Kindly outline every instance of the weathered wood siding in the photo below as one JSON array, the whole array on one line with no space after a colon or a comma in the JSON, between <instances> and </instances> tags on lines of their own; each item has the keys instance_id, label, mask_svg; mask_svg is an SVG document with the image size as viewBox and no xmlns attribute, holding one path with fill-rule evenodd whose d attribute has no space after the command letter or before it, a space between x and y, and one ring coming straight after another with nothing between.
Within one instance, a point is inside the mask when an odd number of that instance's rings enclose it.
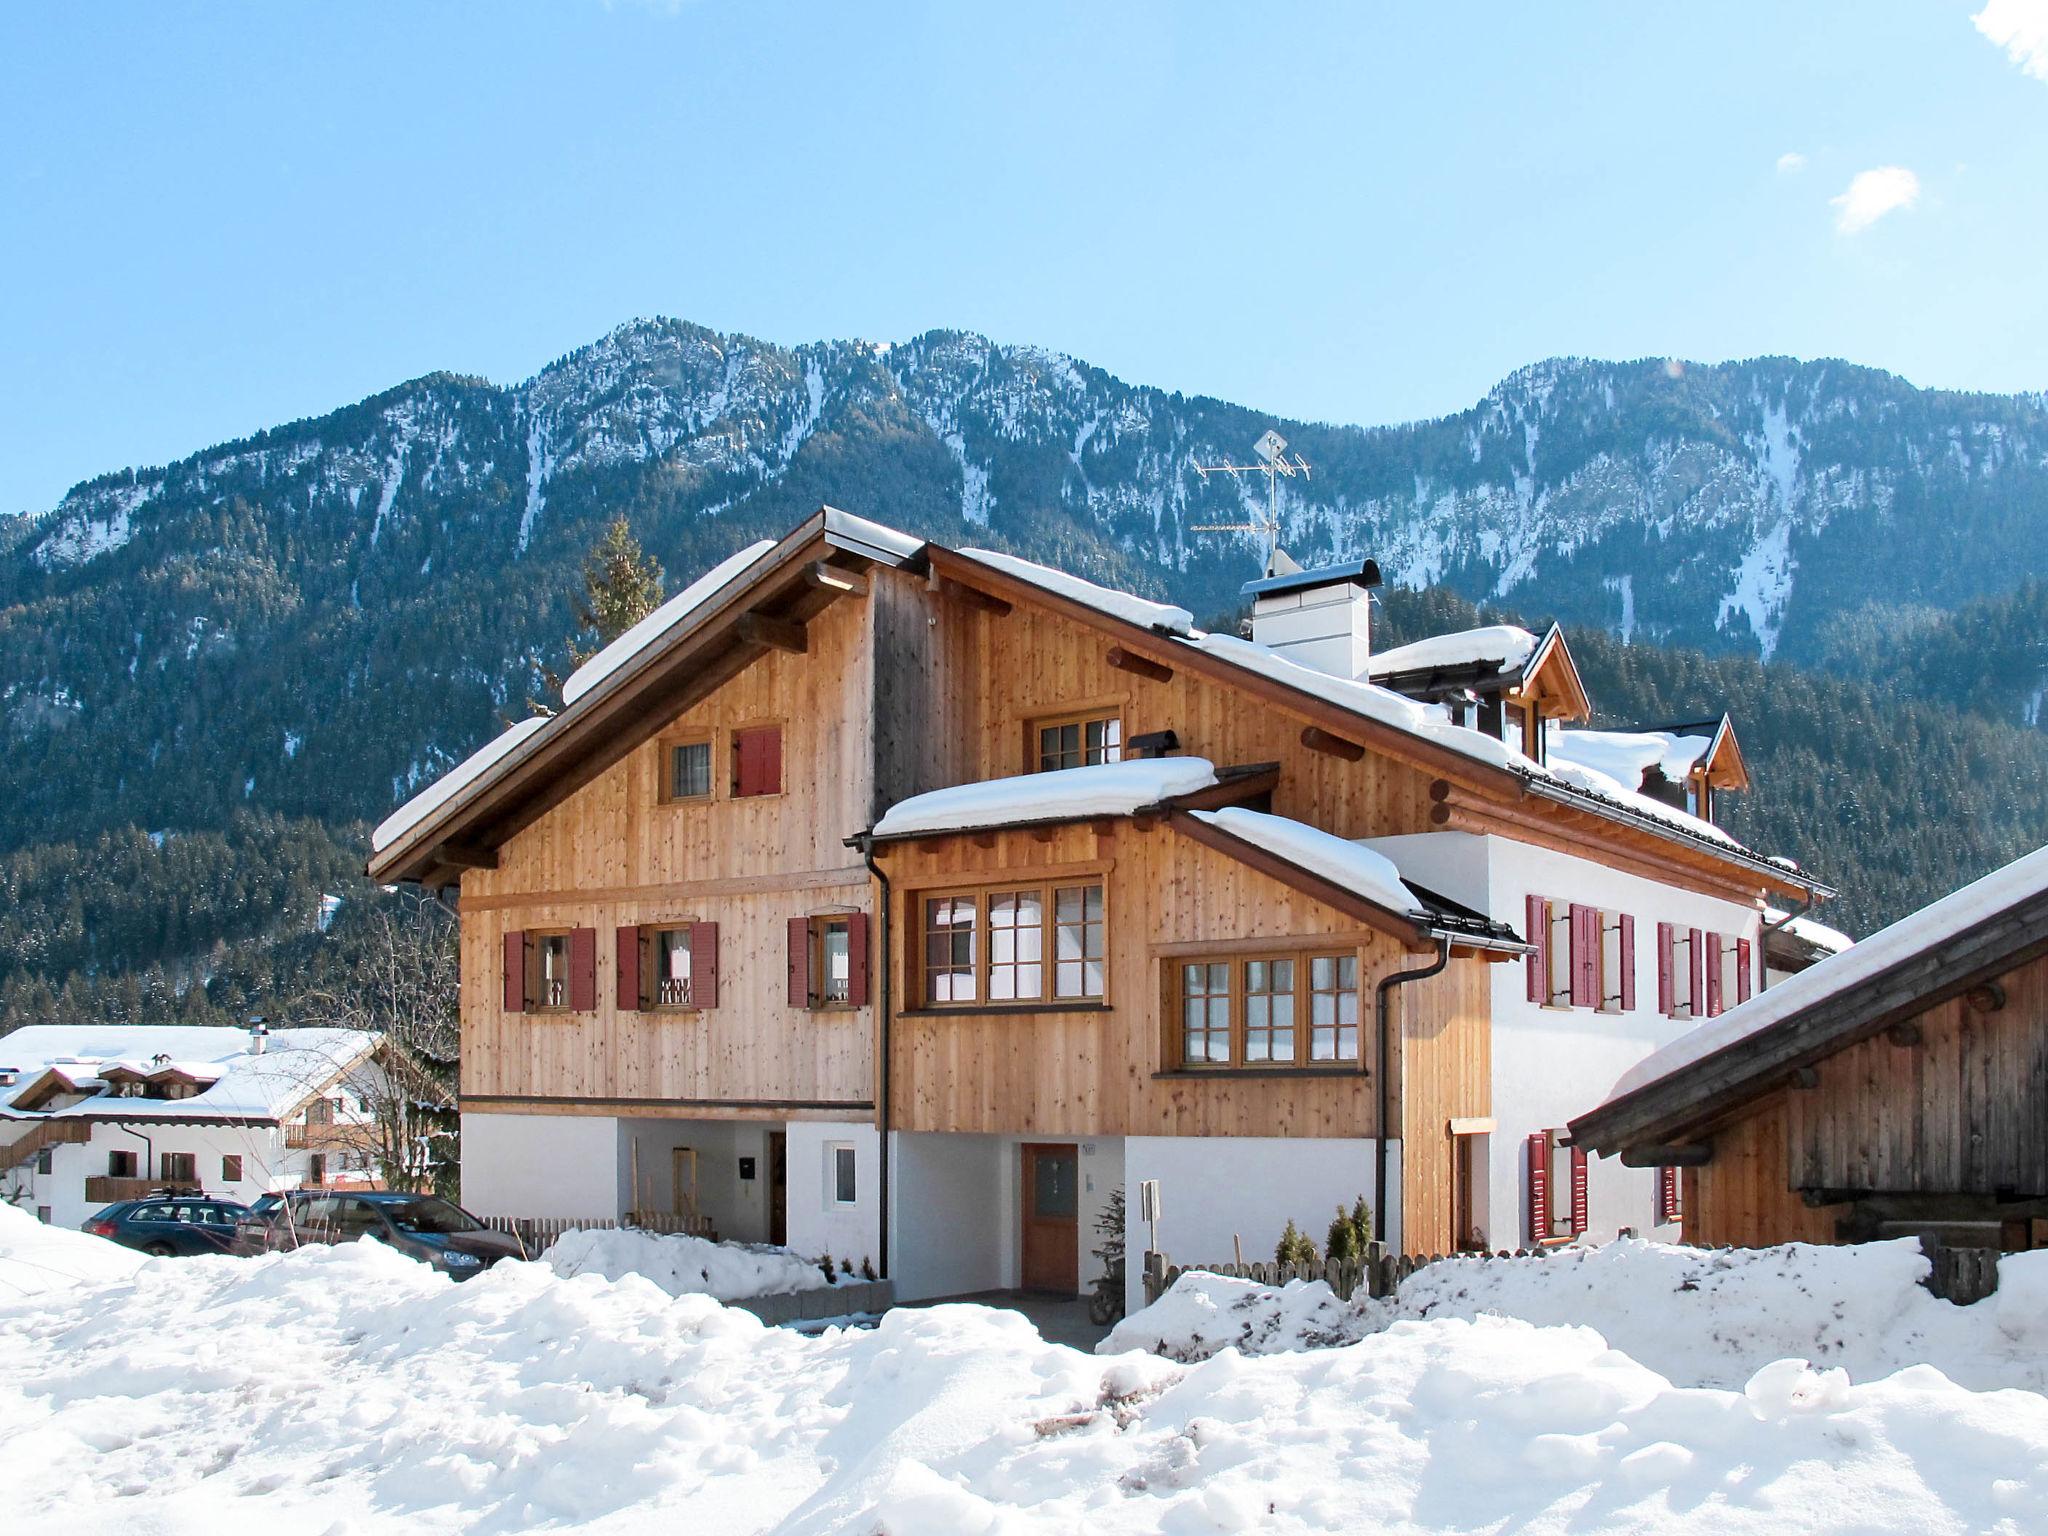
<instances>
[{"instance_id":1,"label":"weathered wood siding","mask_svg":"<svg viewBox=\"0 0 2048 1536\"><path fill-rule=\"evenodd\" d=\"M1477 959L1455 959L1442 976L1396 989L1393 1004L1398 1022L1400 1131L1402 1146L1402 1248L1413 1254L1449 1254L1458 1246L1452 1223L1454 1145L1449 1124L1452 1119L1491 1116L1491 993L1488 964Z\"/></svg>"},{"instance_id":2,"label":"weathered wood siding","mask_svg":"<svg viewBox=\"0 0 2048 1536\"><path fill-rule=\"evenodd\" d=\"M1810 1208L1790 1184L1787 1154L1788 1093L1779 1091L1758 1102L1751 1114L1714 1130L1712 1162L1684 1171L1681 1178L1682 1230L1685 1241L1706 1246L1758 1247L1791 1242L1834 1243L1840 1208Z\"/></svg>"},{"instance_id":3,"label":"weathered wood siding","mask_svg":"<svg viewBox=\"0 0 2048 1536\"><path fill-rule=\"evenodd\" d=\"M1791 1186L1863 1193L2035 1193L2048 1191L2048 957L2004 975L2005 1007L1982 1013L1960 997L1924 1011L1912 1021L1918 1043L1896 1044L1884 1034L1851 1047L1820 1063L1818 1088L1788 1095Z\"/></svg>"},{"instance_id":4,"label":"weathered wood siding","mask_svg":"<svg viewBox=\"0 0 2048 1536\"><path fill-rule=\"evenodd\" d=\"M968 835L888 848L883 856L895 894L889 962L899 1007L893 1025L892 1122L898 1130L1065 1135L1373 1136L1378 1124L1372 988L1379 977L1421 959L1400 944L1162 825L1143 828L1123 822L1064 827L1042 840L1027 830L996 834L985 848ZM1108 923L1106 1007L989 1012L921 1010L911 965L922 896L995 878L1094 878L1105 884ZM1341 1074L1174 1072L1169 1033L1178 1014L1166 1004L1174 967L1185 960L1297 942L1358 953L1361 962L1363 1071ZM1406 1048L1418 1065L1429 1117L1486 1112L1485 987L1478 962L1457 961L1447 976L1414 985L1403 998L1412 1018Z\"/></svg>"},{"instance_id":5,"label":"weathered wood siding","mask_svg":"<svg viewBox=\"0 0 2048 1536\"><path fill-rule=\"evenodd\" d=\"M872 1010L812 1012L787 1006L786 925L789 916L869 907L871 882L843 838L867 824L870 675L865 601L837 602L809 624L807 654L769 653L501 848L497 868L465 874L462 898L462 1092L475 1099L554 1098L604 1113L622 1112L616 1101L672 1101L675 1108L778 1116L777 1105L835 1105L858 1117L873 1100ZM717 1008L677 1016L618 1009L613 929L665 919L708 919L720 924L720 996ZM578 1014L506 1014L501 998L502 936L511 929L588 926L598 929L598 1009ZM782 726L783 793L730 799L730 730L763 722ZM711 731L716 794L709 803L661 804L662 739L674 733Z\"/></svg>"}]
</instances>

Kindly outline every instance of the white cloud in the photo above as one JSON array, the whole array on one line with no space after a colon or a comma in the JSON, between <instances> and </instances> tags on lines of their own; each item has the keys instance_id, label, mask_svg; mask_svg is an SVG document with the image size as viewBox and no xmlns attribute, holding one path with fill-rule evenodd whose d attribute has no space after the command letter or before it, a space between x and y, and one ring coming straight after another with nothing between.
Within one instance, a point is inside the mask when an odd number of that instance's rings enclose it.
<instances>
[{"instance_id":1,"label":"white cloud","mask_svg":"<svg viewBox=\"0 0 2048 1536\"><path fill-rule=\"evenodd\" d=\"M2048 0L1987 0L1985 7L1971 18L1978 31L1995 45L2003 49L2011 60L2031 77L2048 82Z\"/></svg>"},{"instance_id":2,"label":"white cloud","mask_svg":"<svg viewBox=\"0 0 2048 1536\"><path fill-rule=\"evenodd\" d=\"M1796 151L1790 151L1778 157L1775 168L1782 174L1795 174L1803 170L1807 163L1805 155Z\"/></svg>"},{"instance_id":3,"label":"white cloud","mask_svg":"<svg viewBox=\"0 0 2048 1536\"><path fill-rule=\"evenodd\" d=\"M1858 173L1843 193L1830 200L1837 210L1836 229L1840 234L1853 235L1869 227L1890 212L1913 206L1920 194L1920 181L1911 170L1897 166L1882 166Z\"/></svg>"}]
</instances>

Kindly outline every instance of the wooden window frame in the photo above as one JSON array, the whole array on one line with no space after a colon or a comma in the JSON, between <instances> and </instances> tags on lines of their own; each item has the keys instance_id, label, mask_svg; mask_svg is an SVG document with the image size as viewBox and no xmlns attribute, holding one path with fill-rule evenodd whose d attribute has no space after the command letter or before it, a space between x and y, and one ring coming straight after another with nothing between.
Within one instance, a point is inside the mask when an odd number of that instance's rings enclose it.
<instances>
[{"instance_id":1,"label":"wooden window frame","mask_svg":"<svg viewBox=\"0 0 2048 1536\"><path fill-rule=\"evenodd\" d=\"M166 1186L188 1184L197 1187L200 1183L198 1176L197 1157L195 1153L166 1151L159 1153L159 1182ZM173 1171L174 1167L188 1170L183 1177Z\"/></svg>"},{"instance_id":2,"label":"wooden window frame","mask_svg":"<svg viewBox=\"0 0 2048 1536\"><path fill-rule=\"evenodd\" d=\"M573 980L569 973L573 959L571 927L525 929L526 1000L525 1013L553 1014L570 1014ZM543 955L548 941L560 940L563 960L562 999L559 1003L544 1001L545 969Z\"/></svg>"},{"instance_id":3,"label":"wooden window frame","mask_svg":"<svg viewBox=\"0 0 2048 1536\"><path fill-rule=\"evenodd\" d=\"M638 925L641 950L641 993L638 1011L672 1016L696 1014L704 1010L697 998L693 931L697 924L695 919L663 919ZM681 933L686 951L691 954L691 1000L686 1003L665 1003L660 1000L661 979L658 966L660 935L665 932Z\"/></svg>"},{"instance_id":4,"label":"wooden window frame","mask_svg":"<svg viewBox=\"0 0 2048 1536\"><path fill-rule=\"evenodd\" d=\"M1283 944L1239 945L1161 957L1162 1058L1174 1072L1195 1075L1329 1074L1368 1075L1366 1056L1369 1040L1365 994L1369 967L1363 948L1340 943L1291 941ZM1246 1054L1249 1015L1246 976L1249 964L1283 962L1293 964L1293 1012L1294 1055L1291 1059L1251 1061ZM1313 1056L1314 963L1324 959L1353 959L1357 980L1354 993L1358 1000L1357 1055L1319 1059ZM1191 1060L1186 1056L1184 966L1228 965L1229 1060ZM1331 1027L1341 1032L1344 1026L1339 1022Z\"/></svg>"},{"instance_id":5,"label":"wooden window frame","mask_svg":"<svg viewBox=\"0 0 2048 1536\"><path fill-rule=\"evenodd\" d=\"M238 1154L223 1154L222 1159L222 1182L227 1183L238 1183L243 1181L243 1157Z\"/></svg>"},{"instance_id":6,"label":"wooden window frame","mask_svg":"<svg viewBox=\"0 0 2048 1536\"><path fill-rule=\"evenodd\" d=\"M700 806L710 804L718 797L719 765L717 733L709 729L693 731L679 731L660 738L657 765L657 800L660 804L678 806ZM674 792L673 754L680 748L703 745L707 752L707 788L703 794L684 795Z\"/></svg>"},{"instance_id":7,"label":"wooden window frame","mask_svg":"<svg viewBox=\"0 0 2048 1536\"><path fill-rule=\"evenodd\" d=\"M806 919L809 950L809 1012L851 1012L858 1006L852 999L853 960L852 949L855 911L814 914ZM848 995L840 999L828 996L829 974L826 965L825 942L829 931L834 925L846 930L848 949Z\"/></svg>"},{"instance_id":8,"label":"wooden window frame","mask_svg":"<svg viewBox=\"0 0 2048 1536\"><path fill-rule=\"evenodd\" d=\"M110 1149L108 1155L108 1176L114 1178L140 1178L138 1154L131 1149Z\"/></svg>"},{"instance_id":9,"label":"wooden window frame","mask_svg":"<svg viewBox=\"0 0 2048 1536\"><path fill-rule=\"evenodd\" d=\"M904 926L908 950L906 972L914 981L910 1013L1094 1011L1110 1007L1116 938L1106 870L1091 869L1083 871L1023 873L961 885L937 885L906 890L910 919ZM1018 893L1034 893L1040 900L1040 993L1030 998L992 999L989 994L993 932L989 920L992 897ZM1101 991L1096 994L1061 995L1058 991L1058 896L1061 891L1094 886L1102 892ZM931 996L934 973L927 946L927 903L943 900L966 901L973 911L971 968L974 996L970 1001L936 1000ZM950 974L956 969L947 965L938 969ZM1086 964L1084 940L1083 976Z\"/></svg>"},{"instance_id":10,"label":"wooden window frame","mask_svg":"<svg viewBox=\"0 0 2048 1536\"><path fill-rule=\"evenodd\" d=\"M725 799L735 802L769 800L786 794L789 779L787 750L789 736L786 721L776 718L763 718L732 725L726 732L727 744L726 758L727 772ZM778 732L776 788L742 794L740 787L740 757L742 738L766 730Z\"/></svg>"},{"instance_id":11,"label":"wooden window frame","mask_svg":"<svg viewBox=\"0 0 2048 1536\"><path fill-rule=\"evenodd\" d=\"M1081 730L1080 761L1071 766L1087 766L1086 727L1091 724L1114 722L1117 732L1116 757L1105 761L1123 761L1127 741L1124 726L1122 700L1110 699L1095 704L1068 708L1058 712L1031 716L1025 722L1023 771L1027 774L1057 770L1045 766L1041 742L1042 731L1077 725Z\"/></svg>"}]
</instances>

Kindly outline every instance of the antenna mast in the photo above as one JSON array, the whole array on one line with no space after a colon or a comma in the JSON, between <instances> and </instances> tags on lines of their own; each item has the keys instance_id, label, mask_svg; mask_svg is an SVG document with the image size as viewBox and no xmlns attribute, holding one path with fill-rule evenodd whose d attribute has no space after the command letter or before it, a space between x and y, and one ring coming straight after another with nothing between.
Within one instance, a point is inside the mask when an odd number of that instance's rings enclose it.
<instances>
[{"instance_id":1,"label":"antenna mast","mask_svg":"<svg viewBox=\"0 0 2048 1536\"><path fill-rule=\"evenodd\" d=\"M1280 529L1277 511L1277 487L1279 478L1312 478L1310 466L1298 453L1289 458L1287 441L1274 430L1268 429L1253 446L1260 463L1253 464L1226 462L1206 465L1192 460L1192 466L1205 483L1212 474L1227 473L1237 482L1247 473L1264 473L1269 485L1268 511L1264 521L1189 526L1191 532L1246 532L1262 534L1277 548Z\"/></svg>"}]
</instances>

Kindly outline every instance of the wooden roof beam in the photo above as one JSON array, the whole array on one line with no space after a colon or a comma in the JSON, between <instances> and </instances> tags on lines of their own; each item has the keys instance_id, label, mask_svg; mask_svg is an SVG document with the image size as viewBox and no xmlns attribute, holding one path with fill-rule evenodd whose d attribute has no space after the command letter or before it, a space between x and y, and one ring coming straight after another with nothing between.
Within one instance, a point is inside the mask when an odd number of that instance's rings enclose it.
<instances>
[{"instance_id":1,"label":"wooden roof beam","mask_svg":"<svg viewBox=\"0 0 2048 1536\"><path fill-rule=\"evenodd\" d=\"M869 589L865 576L821 560L810 562L804 569L804 579L809 586L835 595L866 596Z\"/></svg>"},{"instance_id":2,"label":"wooden roof beam","mask_svg":"<svg viewBox=\"0 0 2048 1536\"><path fill-rule=\"evenodd\" d=\"M736 633L744 642L768 647L793 654L805 654L808 648L806 631L803 625L756 610L740 615L736 625Z\"/></svg>"},{"instance_id":3,"label":"wooden roof beam","mask_svg":"<svg viewBox=\"0 0 2048 1536\"><path fill-rule=\"evenodd\" d=\"M1312 725L1304 728L1300 735L1301 744L1308 749L1349 762L1358 762L1365 754L1365 746ZM1441 779L1436 784L1444 784Z\"/></svg>"},{"instance_id":4,"label":"wooden roof beam","mask_svg":"<svg viewBox=\"0 0 2048 1536\"><path fill-rule=\"evenodd\" d=\"M1172 667L1118 646L1110 649L1106 656L1107 664L1112 668L1159 683L1169 682L1174 675Z\"/></svg>"}]
</instances>

